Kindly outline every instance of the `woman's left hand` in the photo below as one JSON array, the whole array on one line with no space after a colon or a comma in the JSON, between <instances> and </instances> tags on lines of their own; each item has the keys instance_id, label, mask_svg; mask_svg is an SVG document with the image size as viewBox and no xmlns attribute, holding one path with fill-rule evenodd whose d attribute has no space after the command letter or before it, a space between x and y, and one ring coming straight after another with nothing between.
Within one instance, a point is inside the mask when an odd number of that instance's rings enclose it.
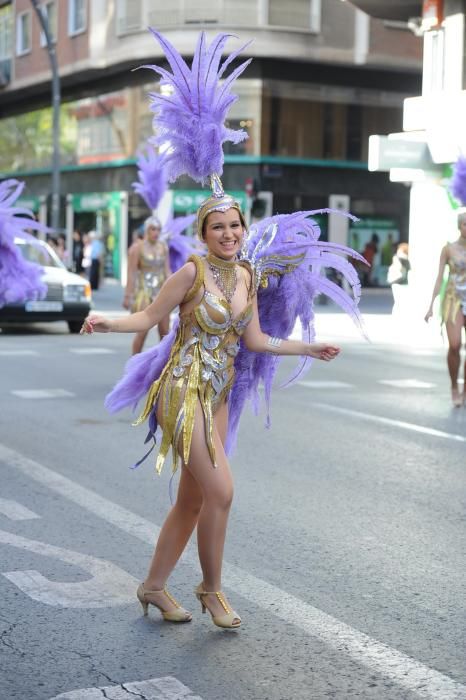
<instances>
[{"instance_id":1,"label":"woman's left hand","mask_svg":"<svg viewBox=\"0 0 466 700\"><path fill-rule=\"evenodd\" d=\"M318 359L328 362L329 361L335 359L340 352L340 348L326 343L310 343L309 346L309 356Z\"/></svg>"}]
</instances>

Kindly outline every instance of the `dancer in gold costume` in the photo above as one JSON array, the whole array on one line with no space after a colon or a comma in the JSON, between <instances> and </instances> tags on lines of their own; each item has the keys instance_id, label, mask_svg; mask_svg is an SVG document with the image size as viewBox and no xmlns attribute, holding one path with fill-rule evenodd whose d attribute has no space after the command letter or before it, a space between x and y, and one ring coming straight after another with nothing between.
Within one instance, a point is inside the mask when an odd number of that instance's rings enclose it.
<instances>
[{"instance_id":1,"label":"dancer in gold costume","mask_svg":"<svg viewBox=\"0 0 466 700\"><path fill-rule=\"evenodd\" d=\"M312 299L321 292L330 295L356 318L359 284L357 273L344 256L359 256L345 247L318 241L320 230L316 222L308 218L313 212L279 215L255 224L249 231L237 201L225 192L219 177L223 166L222 142L243 140L247 134L224 127L225 116L235 96L230 93L232 84L249 62L244 62L225 79L225 69L241 51L236 51L221 63L221 57L228 35L218 35L208 47L204 33L200 34L191 69L163 36L153 31L165 52L172 71L152 66L173 87L168 99L165 94L152 94L156 125L161 125L154 142L170 146L167 167L171 180L187 172L196 182L210 182L212 193L198 209L197 234L208 250L204 258L196 255L166 280L154 301L142 311L115 320L93 315L85 321L82 332L146 332L178 307L180 320L158 346L128 360L125 376L107 397L106 405L112 412L147 397L139 422L148 418L150 439L161 426L162 438L156 465L159 472L171 447L175 470L181 461L181 474L176 500L163 525L148 573L136 593L146 613L149 603L160 609L164 619L184 623L192 617L165 589L166 582L195 528L203 580L194 591L204 611L208 609L216 626L237 629L242 621L222 593L222 560L228 517L233 495L233 482L228 457L245 400L256 394L259 381L263 381L268 401L279 354L303 357L299 375L312 357L328 362L338 356L339 348L332 344L312 342ZM324 265L336 267L349 281L354 293L354 299L320 273ZM299 317L303 328L303 340L288 340Z\"/></svg>"},{"instance_id":2,"label":"dancer in gold costume","mask_svg":"<svg viewBox=\"0 0 466 700\"><path fill-rule=\"evenodd\" d=\"M151 216L144 223L144 237L142 241L135 242L128 251L128 266L127 283L123 302L123 306L133 312L141 311L153 301L160 290L164 282L171 273L169 262L168 248L165 242L160 241L161 225L156 217ZM132 355L141 352L148 332L139 332L135 335L132 345ZM158 325L160 340L169 332L169 315L160 321Z\"/></svg>"},{"instance_id":3,"label":"dancer in gold costume","mask_svg":"<svg viewBox=\"0 0 466 700\"><path fill-rule=\"evenodd\" d=\"M463 383L463 393L459 391L458 384L462 338L462 332L466 325L466 213L459 213L458 220L459 237L455 242L445 245L441 252L438 272L433 291L431 303L425 316L426 322L432 317L434 301L440 292L446 265L449 269L449 276L442 304L442 321L445 325L449 346L447 356L447 361L451 384L452 403L456 407L461 407L466 399L466 385ZM465 360L464 374L466 380L466 362Z\"/></svg>"}]
</instances>

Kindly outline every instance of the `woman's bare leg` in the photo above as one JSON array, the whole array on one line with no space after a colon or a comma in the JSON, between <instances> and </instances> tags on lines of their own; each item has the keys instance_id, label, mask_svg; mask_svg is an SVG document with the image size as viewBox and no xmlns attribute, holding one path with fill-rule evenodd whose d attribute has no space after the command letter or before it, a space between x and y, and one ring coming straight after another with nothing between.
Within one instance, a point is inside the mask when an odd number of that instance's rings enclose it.
<instances>
[{"instance_id":1,"label":"woman's bare leg","mask_svg":"<svg viewBox=\"0 0 466 700\"><path fill-rule=\"evenodd\" d=\"M452 391L458 391L458 378L460 363L460 355L462 335L462 329L464 325L464 317L462 313L458 312L454 322L450 321L446 322L446 328L449 346L447 356L447 362L451 383Z\"/></svg>"},{"instance_id":2,"label":"woman's bare leg","mask_svg":"<svg viewBox=\"0 0 466 700\"><path fill-rule=\"evenodd\" d=\"M137 354L141 352L146 338L149 331L142 331L135 334L132 345L132 355Z\"/></svg>"},{"instance_id":3,"label":"woman's bare leg","mask_svg":"<svg viewBox=\"0 0 466 700\"><path fill-rule=\"evenodd\" d=\"M196 408L190 455L187 466L183 468L176 505L175 503L163 525L145 583L146 589L159 590L163 588L167 579L182 553L196 524L198 528L198 547L205 591L221 591L221 575L223 552L228 517L233 494L233 486L231 473L220 436L219 428L223 438L226 434L228 413L226 405L221 407L215 416L214 427L214 440L218 467L214 469L207 446L205 435L205 424L202 410L199 401ZM216 597L208 596L206 602L213 615L221 615L225 612ZM170 603L162 593L159 601L166 610L170 610Z\"/></svg>"},{"instance_id":4,"label":"woman's bare leg","mask_svg":"<svg viewBox=\"0 0 466 700\"><path fill-rule=\"evenodd\" d=\"M197 404L195 418L195 424L192 437L190 455L187 467L195 479L202 493L203 501L197 525L197 533L199 557L203 575L203 586L205 591L220 591L222 587L221 579L223 555L227 523L233 495L233 480L218 428L225 434L226 430L226 407L221 407L215 416L213 436L216 455L217 468L213 466L207 446L205 435L204 418L200 404ZM214 616L226 614L216 596L208 596L203 599Z\"/></svg>"},{"instance_id":5,"label":"woman's bare leg","mask_svg":"<svg viewBox=\"0 0 466 700\"><path fill-rule=\"evenodd\" d=\"M202 503L202 494L195 480L188 470L183 466L176 502L170 511L162 527L144 585L148 590L159 590L163 589L168 578L185 548L196 525ZM166 610L170 610L170 603L163 595L160 601Z\"/></svg>"}]
</instances>

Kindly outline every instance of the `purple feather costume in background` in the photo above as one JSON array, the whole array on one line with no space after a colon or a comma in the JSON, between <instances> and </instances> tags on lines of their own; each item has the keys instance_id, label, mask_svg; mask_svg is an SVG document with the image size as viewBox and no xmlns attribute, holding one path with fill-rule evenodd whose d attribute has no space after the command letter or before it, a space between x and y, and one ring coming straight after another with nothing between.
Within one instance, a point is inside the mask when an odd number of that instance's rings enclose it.
<instances>
[{"instance_id":1,"label":"purple feather costume in background","mask_svg":"<svg viewBox=\"0 0 466 700\"><path fill-rule=\"evenodd\" d=\"M22 207L15 207L14 204L21 194L25 184L13 179L0 183L0 306L43 298L48 288L41 279L44 271L40 265L25 260L15 243L15 237L35 241L34 237L27 233L26 229L44 232L46 227L29 217L33 216L31 211Z\"/></svg>"},{"instance_id":2,"label":"purple feather costume in background","mask_svg":"<svg viewBox=\"0 0 466 700\"><path fill-rule=\"evenodd\" d=\"M453 172L449 187L450 190L454 197L460 202L462 206L466 206L466 156L460 156L453 167Z\"/></svg>"},{"instance_id":3,"label":"purple feather costume in background","mask_svg":"<svg viewBox=\"0 0 466 700\"><path fill-rule=\"evenodd\" d=\"M152 146L147 146L147 153L140 153L137 160L138 174L138 181L132 183L134 191L139 194L151 211L156 210L167 189L167 175L166 170L167 154L157 154ZM171 218L163 224L161 240L166 243L169 251L169 260L171 273L175 272L185 264L191 254L198 252L192 240L181 234L196 220L196 215L188 215L183 217Z\"/></svg>"}]
</instances>

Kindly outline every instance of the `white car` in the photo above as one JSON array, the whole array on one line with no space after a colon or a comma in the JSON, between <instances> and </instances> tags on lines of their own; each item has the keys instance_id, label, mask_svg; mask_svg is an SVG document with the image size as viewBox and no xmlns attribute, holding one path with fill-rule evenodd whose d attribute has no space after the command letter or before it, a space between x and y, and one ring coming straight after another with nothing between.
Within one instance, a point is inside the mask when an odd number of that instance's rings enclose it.
<instances>
[{"instance_id":1,"label":"white car","mask_svg":"<svg viewBox=\"0 0 466 700\"><path fill-rule=\"evenodd\" d=\"M7 323L66 321L71 333L78 333L91 308L91 288L89 282L80 276L68 271L55 252L47 243L39 240L30 242L17 238L15 244L27 260L40 264L44 270L43 280L47 286L47 293L44 299L31 301L15 304L7 304L0 308L0 324Z\"/></svg>"}]
</instances>

